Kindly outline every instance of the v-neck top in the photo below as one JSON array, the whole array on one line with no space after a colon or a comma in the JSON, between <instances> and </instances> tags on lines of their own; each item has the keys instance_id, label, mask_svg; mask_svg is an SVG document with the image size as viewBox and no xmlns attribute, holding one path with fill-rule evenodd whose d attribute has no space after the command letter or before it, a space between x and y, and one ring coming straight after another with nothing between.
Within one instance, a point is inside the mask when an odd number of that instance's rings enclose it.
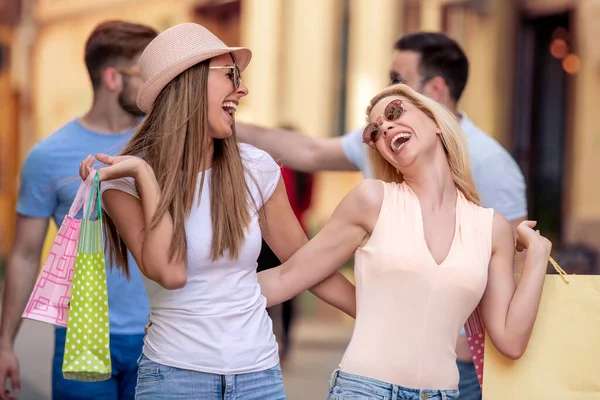
<instances>
[{"instance_id":1,"label":"v-neck top","mask_svg":"<svg viewBox=\"0 0 600 400\"><path fill-rule=\"evenodd\" d=\"M467 200L458 189L454 237L446 258L439 265L433 258L425 240L422 213L418 197L407 184L383 183L384 195L379 217L367 243L355 252L355 272L357 303L357 313L353 336L340 365L343 371L410 388L421 389L455 389L459 380L455 349L462 326L479 303L486 287L489 263L492 250L492 227L494 210L479 206Z\"/></svg>"}]
</instances>

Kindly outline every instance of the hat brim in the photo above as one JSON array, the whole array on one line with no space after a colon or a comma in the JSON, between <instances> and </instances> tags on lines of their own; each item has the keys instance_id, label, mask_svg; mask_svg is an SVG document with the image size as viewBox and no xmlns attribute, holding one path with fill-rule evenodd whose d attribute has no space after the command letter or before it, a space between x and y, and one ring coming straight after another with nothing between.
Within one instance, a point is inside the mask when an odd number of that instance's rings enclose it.
<instances>
[{"instance_id":1,"label":"hat brim","mask_svg":"<svg viewBox=\"0 0 600 400\"><path fill-rule=\"evenodd\" d=\"M252 57L252 53L248 48L242 47L225 47L219 49L201 50L189 53L169 67L145 81L139 91L137 97L137 104L140 109L146 113L151 109L158 95L167 84L180 74L189 68L201 62L224 54L231 53L235 63L236 63L242 72L249 64Z\"/></svg>"}]
</instances>

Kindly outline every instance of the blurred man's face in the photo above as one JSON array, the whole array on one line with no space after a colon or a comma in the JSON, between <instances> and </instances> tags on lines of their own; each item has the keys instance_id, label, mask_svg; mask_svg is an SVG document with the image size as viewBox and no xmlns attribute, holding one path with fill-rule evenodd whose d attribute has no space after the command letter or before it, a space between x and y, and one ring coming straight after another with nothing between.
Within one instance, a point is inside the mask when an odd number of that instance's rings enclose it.
<instances>
[{"instance_id":1,"label":"blurred man's face","mask_svg":"<svg viewBox=\"0 0 600 400\"><path fill-rule=\"evenodd\" d=\"M404 83L416 91L422 93L423 91L423 80L419 72L420 53L410 51L401 51L395 50L390 71L390 76L392 83Z\"/></svg>"},{"instance_id":2,"label":"blurred man's face","mask_svg":"<svg viewBox=\"0 0 600 400\"><path fill-rule=\"evenodd\" d=\"M417 92L445 105L449 107L448 89L444 80L442 86L438 80L437 84L433 84L434 79L431 77L427 78L421 75L419 70L420 60L420 54L412 51L395 51L390 72L391 84L396 84L402 82Z\"/></svg>"},{"instance_id":3,"label":"blurred man's face","mask_svg":"<svg viewBox=\"0 0 600 400\"><path fill-rule=\"evenodd\" d=\"M134 117L139 117L145 115L137 106L136 100L138 92L143 84L138 65L139 55L129 65L124 68L119 68L118 71L122 74L123 84L122 89L119 94L118 101L121 108Z\"/></svg>"}]
</instances>

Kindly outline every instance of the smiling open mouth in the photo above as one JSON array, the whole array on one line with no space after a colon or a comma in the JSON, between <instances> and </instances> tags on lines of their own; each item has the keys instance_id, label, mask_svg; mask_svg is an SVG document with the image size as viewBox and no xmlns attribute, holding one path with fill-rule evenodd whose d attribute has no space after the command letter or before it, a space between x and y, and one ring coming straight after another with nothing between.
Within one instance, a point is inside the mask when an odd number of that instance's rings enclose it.
<instances>
[{"instance_id":1,"label":"smiling open mouth","mask_svg":"<svg viewBox=\"0 0 600 400\"><path fill-rule=\"evenodd\" d=\"M411 135L412 134L406 133L399 133L392 139L391 144L391 148L393 152L396 152L400 150L406 142L410 139Z\"/></svg>"},{"instance_id":2,"label":"smiling open mouth","mask_svg":"<svg viewBox=\"0 0 600 400\"><path fill-rule=\"evenodd\" d=\"M237 110L238 106L236 103L227 101L228 102L224 102L222 106L223 110L229 114L229 115L233 116Z\"/></svg>"}]
</instances>

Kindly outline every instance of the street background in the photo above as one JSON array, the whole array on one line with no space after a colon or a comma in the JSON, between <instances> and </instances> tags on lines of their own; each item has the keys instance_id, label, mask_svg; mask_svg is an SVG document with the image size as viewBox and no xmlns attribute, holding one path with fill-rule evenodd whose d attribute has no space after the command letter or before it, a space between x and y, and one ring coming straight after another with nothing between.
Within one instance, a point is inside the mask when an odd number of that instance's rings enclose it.
<instances>
[{"instance_id":1,"label":"street background","mask_svg":"<svg viewBox=\"0 0 600 400\"><path fill-rule=\"evenodd\" d=\"M242 78L251 91L238 110L236 119L272 127L290 125L313 137L338 136L363 125L365 106L370 96L389 83L388 69L394 43L401 35L419 30L444 32L462 44L471 65L468 85L459 105L474 123L501 143L518 162L527 180L529 219L538 220L538 228L553 241L553 251L572 254L561 259L576 261L561 264L569 273L598 274L597 252L600 248L600 156L600 135L598 113L600 97L600 1L592 0L97 0L0 0L0 279L14 234L15 211L21 166L33 145L88 109L92 92L83 61L83 45L92 28L103 20L121 18L150 25L161 31L181 22L191 21L203 24L230 46L249 46L254 59ZM329 376L339 362L352 331L352 321L306 293L298 299L300 318L294 329L292 355L283 373L290 400L325 399ZM17 340L25 400L49 399L53 327L25 320ZM323 226L338 203L364 177L359 173L326 172L316 174L311 207L305 215L311 237ZM44 258L56 234L56 227L49 228ZM344 273L352 279L352 261L344 267Z\"/></svg>"}]
</instances>

